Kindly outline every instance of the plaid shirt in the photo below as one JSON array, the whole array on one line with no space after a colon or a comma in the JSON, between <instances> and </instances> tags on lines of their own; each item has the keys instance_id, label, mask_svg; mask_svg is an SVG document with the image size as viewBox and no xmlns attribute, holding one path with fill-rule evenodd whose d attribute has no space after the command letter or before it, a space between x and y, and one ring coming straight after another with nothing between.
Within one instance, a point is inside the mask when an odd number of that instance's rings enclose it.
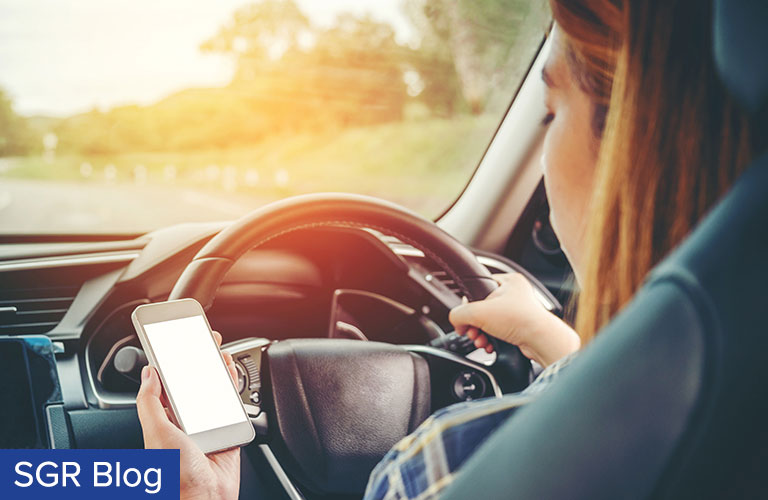
<instances>
[{"instance_id":1,"label":"plaid shirt","mask_svg":"<svg viewBox=\"0 0 768 500\"><path fill-rule=\"evenodd\" d=\"M371 473L365 495L363 500L424 500L436 498L451 483L463 464L492 433L502 423L518 408L533 400L555 380L561 371L576 355L572 354L547 367L532 384L521 393L506 395L500 398L489 398L455 404L437 411L419 426L414 433L404 438L393 447Z\"/></svg>"}]
</instances>

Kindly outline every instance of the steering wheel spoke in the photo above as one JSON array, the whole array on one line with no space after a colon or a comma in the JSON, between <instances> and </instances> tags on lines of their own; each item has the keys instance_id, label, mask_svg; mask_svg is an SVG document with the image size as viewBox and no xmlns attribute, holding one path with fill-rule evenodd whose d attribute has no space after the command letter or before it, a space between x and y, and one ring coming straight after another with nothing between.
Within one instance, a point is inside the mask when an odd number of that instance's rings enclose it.
<instances>
[{"instance_id":1,"label":"steering wheel spoke","mask_svg":"<svg viewBox=\"0 0 768 500\"><path fill-rule=\"evenodd\" d=\"M240 368L241 396L251 411L255 424L286 471L300 484L323 495L361 494L371 469L398 440L414 430L433 411L452 402L499 395L504 391L524 387L529 381L530 364L516 347L496 341L497 361L488 368L441 349L327 338L272 342L265 339L251 339L226 345ZM480 301L498 285L470 250L431 222L395 204L364 196L341 194L316 194L291 198L262 207L232 224L210 240L191 261L177 281L168 299L192 297L209 309L220 284L236 260L255 247L296 231L329 227L378 232L393 237L419 251L455 284L459 296L439 281L434 275L391 254L404 273L433 300L434 314L445 314L463 298Z\"/></svg>"}]
</instances>

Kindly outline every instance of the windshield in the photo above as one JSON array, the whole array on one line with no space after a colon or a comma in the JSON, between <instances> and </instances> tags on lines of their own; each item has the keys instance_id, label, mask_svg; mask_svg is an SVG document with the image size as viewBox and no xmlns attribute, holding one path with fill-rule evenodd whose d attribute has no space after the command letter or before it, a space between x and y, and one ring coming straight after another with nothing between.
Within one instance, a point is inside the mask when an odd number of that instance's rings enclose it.
<instances>
[{"instance_id":1,"label":"windshield","mask_svg":"<svg viewBox=\"0 0 768 500\"><path fill-rule=\"evenodd\" d=\"M357 192L389 199L434 219L452 203L471 177L542 41L551 14L542 0L264 0L257 2L237 0L71 0L0 0L0 233L140 233L175 223L234 219L263 204L291 195L325 191Z\"/></svg>"}]
</instances>

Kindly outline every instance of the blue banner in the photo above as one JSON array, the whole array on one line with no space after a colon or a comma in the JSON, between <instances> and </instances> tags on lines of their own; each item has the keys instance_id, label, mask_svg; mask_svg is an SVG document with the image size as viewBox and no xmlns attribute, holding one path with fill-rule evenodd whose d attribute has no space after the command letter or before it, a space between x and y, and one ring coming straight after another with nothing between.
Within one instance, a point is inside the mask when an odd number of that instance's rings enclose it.
<instances>
[{"instance_id":1,"label":"blue banner","mask_svg":"<svg viewBox=\"0 0 768 500\"><path fill-rule=\"evenodd\" d=\"M112 500L150 498L155 499L179 499L179 450L83 450L5 449L0 451L0 498L17 499L108 499Z\"/></svg>"}]
</instances>

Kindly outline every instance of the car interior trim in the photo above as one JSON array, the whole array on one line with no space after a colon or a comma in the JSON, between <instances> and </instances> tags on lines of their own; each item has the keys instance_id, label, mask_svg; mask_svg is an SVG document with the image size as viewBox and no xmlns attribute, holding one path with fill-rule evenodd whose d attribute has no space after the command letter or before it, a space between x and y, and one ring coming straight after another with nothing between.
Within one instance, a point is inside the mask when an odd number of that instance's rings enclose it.
<instances>
[{"instance_id":1,"label":"car interior trim","mask_svg":"<svg viewBox=\"0 0 768 500\"><path fill-rule=\"evenodd\" d=\"M259 447L278 480L284 489L290 500L305 500L305 498L289 478L272 451L267 444L260 444Z\"/></svg>"},{"instance_id":2,"label":"car interior trim","mask_svg":"<svg viewBox=\"0 0 768 500\"><path fill-rule=\"evenodd\" d=\"M410 352L421 355L430 355L444 359L455 363L464 365L482 373L490 380L495 397L502 397L502 391L496 379L493 375L487 368L480 364L444 350L430 346L414 345L402 345L403 348Z\"/></svg>"},{"instance_id":3,"label":"car interior trim","mask_svg":"<svg viewBox=\"0 0 768 500\"><path fill-rule=\"evenodd\" d=\"M88 407L87 399L83 387L79 361L76 355L65 356L63 355L56 355L56 365L59 381L61 388L65 409L83 409Z\"/></svg>"},{"instance_id":4,"label":"car interior trim","mask_svg":"<svg viewBox=\"0 0 768 500\"><path fill-rule=\"evenodd\" d=\"M114 357L119 349L124 345L128 343L131 339L135 338L135 335L129 335L120 339L114 343L107 353L102 362L96 374L96 378L99 383L103 383L103 374L109 363L113 361Z\"/></svg>"},{"instance_id":5,"label":"car interior trim","mask_svg":"<svg viewBox=\"0 0 768 500\"><path fill-rule=\"evenodd\" d=\"M95 264L103 264L129 262L133 260L139 256L141 252L131 251L125 252L113 252L90 254L84 254L72 256L65 256L52 258L18 259L0 262L0 272L21 271L25 270L54 268L86 265Z\"/></svg>"},{"instance_id":6,"label":"car interior trim","mask_svg":"<svg viewBox=\"0 0 768 500\"><path fill-rule=\"evenodd\" d=\"M135 397L130 395L118 394L112 395L108 395L101 393L96 384L90 365L90 348L91 342L95 336L92 336L86 345L85 350L85 367L89 385L93 395L96 398L97 406L102 409L123 408L135 406Z\"/></svg>"}]
</instances>

